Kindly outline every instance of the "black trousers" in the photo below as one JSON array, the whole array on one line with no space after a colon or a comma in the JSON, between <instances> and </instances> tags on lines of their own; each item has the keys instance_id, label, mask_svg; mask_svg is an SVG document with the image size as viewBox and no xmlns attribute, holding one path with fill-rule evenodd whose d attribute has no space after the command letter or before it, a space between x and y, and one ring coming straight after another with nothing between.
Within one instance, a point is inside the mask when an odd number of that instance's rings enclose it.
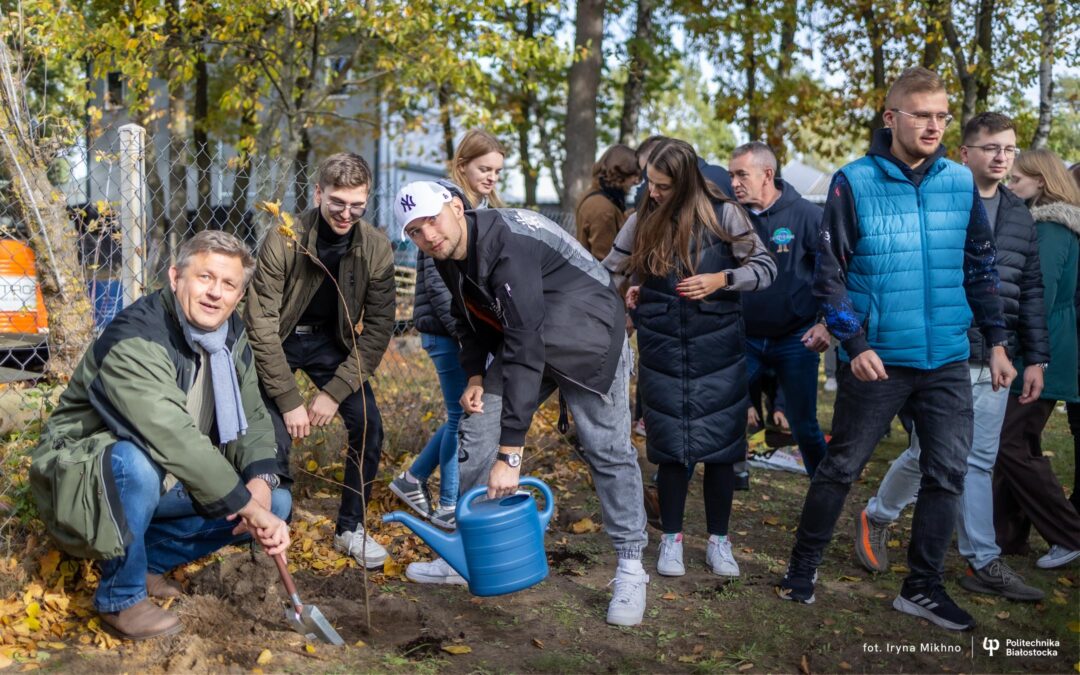
<instances>
[{"instance_id":1,"label":"black trousers","mask_svg":"<svg viewBox=\"0 0 1080 675\"><path fill-rule=\"evenodd\" d=\"M382 422L371 384L367 380L361 389L339 402L338 410L348 433L348 449L345 460L344 484L337 522L337 533L352 531L363 522L365 506L370 498L372 487L378 471L384 435ZM303 371L319 389L323 388L333 377L337 369L348 356L329 332L321 331L312 333L291 335L283 343L283 349L290 369ZM292 439L285 426L282 414L274 402L267 400L267 407L273 420L279 457L287 458Z\"/></svg>"},{"instance_id":2,"label":"black trousers","mask_svg":"<svg viewBox=\"0 0 1080 675\"><path fill-rule=\"evenodd\" d=\"M1042 454L1040 438L1057 401L1041 399L1022 406L1015 395L1010 395L1002 427L1001 441L993 475L993 503L996 540L1004 554L1021 554L1029 551L1028 536L1032 525L1051 544L1059 545L1069 550L1080 550L1080 515L1074 505L1067 499L1048 459Z\"/></svg>"}]
</instances>

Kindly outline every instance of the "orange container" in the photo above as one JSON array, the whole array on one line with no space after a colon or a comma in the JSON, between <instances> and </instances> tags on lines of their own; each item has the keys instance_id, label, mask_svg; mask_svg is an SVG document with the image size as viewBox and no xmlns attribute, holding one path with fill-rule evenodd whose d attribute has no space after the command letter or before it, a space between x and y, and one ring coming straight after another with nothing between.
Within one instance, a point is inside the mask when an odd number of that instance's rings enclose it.
<instances>
[{"instance_id":1,"label":"orange container","mask_svg":"<svg viewBox=\"0 0 1080 675\"><path fill-rule=\"evenodd\" d=\"M10 239L0 239L0 333L17 334L39 334L48 332L47 316L41 290L37 282L35 257L32 251L25 243Z\"/></svg>"}]
</instances>

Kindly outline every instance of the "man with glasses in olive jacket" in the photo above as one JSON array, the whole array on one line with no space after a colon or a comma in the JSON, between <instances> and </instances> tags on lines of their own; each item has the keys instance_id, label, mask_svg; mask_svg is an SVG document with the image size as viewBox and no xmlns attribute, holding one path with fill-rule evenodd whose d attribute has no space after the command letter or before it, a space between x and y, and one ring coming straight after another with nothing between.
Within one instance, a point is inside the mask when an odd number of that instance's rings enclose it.
<instances>
[{"instance_id":1,"label":"man with glasses in olive jacket","mask_svg":"<svg viewBox=\"0 0 1080 675\"><path fill-rule=\"evenodd\" d=\"M328 157L319 168L313 207L300 216L295 240L271 229L259 252L257 268L244 313L260 379L275 426L279 455L286 471L290 440L306 438L312 427L326 426L340 413L348 432L348 450L345 464L343 493L336 526L335 547L369 568L381 567L388 554L364 529L364 513L381 456L383 427L369 378L380 363L392 335L395 316L394 265L388 238L362 219L367 204L372 178L367 162L357 154L341 153ZM319 390L306 406L295 379L294 370L303 370Z\"/></svg>"}]
</instances>

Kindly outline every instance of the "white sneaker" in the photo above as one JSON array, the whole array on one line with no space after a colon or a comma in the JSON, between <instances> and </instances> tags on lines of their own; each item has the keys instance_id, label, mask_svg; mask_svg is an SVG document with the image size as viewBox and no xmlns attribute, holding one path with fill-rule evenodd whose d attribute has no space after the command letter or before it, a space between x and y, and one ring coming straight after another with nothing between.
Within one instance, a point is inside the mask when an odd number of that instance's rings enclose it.
<instances>
[{"instance_id":1,"label":"white sneaker","mask_svg":"<svg viewBox=\"0 0 1080 675\"><path fill-rule=\"evenodd\" d=\"M708 545L706 561L716 575L727 577L740 577L740 569L733 555L731 543L729 539L720 540L711 535Z\"/></svg>"},{"instance_id":2,"label":"white sneaker","mask_svg":"<svg viewBox=\"0 0 1080 675\"><path fill-rule=\"evenodd\" d=\"M430 562L414 562L409 564L406 569L406 577L417 583L467 585L467 581L442 558L437 558Z\"/></svg>"},{"instance_id":3,"label":"white sneaker","mask_svg":"<svg viewBox=\"0 0 1080 675\"><path fill-rule=\"evenodd\" d=\"M825 380L824 386L824 390L828 392L835 392L838 388L837 381L834 377L830 377Z\"/></svg>"},{"instance_id":4,"label":"white sneaker","mask_svg":"<svg viewBox=\"0 0 1080 675\"><path fill-rule=\"evenodd\" d=\"M1054 569L1068 564L1080 557L1080 551L1075 551L1067 549L1059 545L1052 545L1047 553L1036 561L1036 565L1042 569Z\"/></svg>"},{"instance_id":5,"label":"white sneaker","mask_svg":"<svg viewBox=\"0 0 1080 675\"><path fill-rule=\"evenodd\" d=\"M663 576L685 576L685 567L683 561L683 546L681 533L665 534L661 535L657 567L657 572Z\"/></svg>"},{"instance_id":6,"label":"white sneaker","mask_svg":"<svg viewBox=\"0 0 1080 675\"><path fill-rule=\"evenodd\" d=\"M369 569L380 568L388 557L387 550L365 532L363 525L358 525L354 531L343 533L334 537L334 547L345 554L353 556L357 562Z\"/></svg>"},{"instance_id":7,"label":"white sneaker","mask_svg":"<svg viewBox=\"0 0 1080 675\"><path fill-rule=\"evenodd\" d=\"M606 620L607 624L629 626L639 625L643 619L646 603L646 588L650 577L644 572L635 573L617 572L615 578L608 584L614 586L612 598L609 604Z\"/></svg>"}]
</instances>

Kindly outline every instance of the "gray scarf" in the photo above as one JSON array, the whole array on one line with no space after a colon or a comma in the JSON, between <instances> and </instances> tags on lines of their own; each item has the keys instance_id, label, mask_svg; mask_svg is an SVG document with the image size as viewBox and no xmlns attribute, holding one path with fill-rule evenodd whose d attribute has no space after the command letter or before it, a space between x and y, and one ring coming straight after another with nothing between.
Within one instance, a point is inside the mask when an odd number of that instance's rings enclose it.
<instances>
[{"instance_id":1,"label":"gray scarf","mask_svg":"<svg viewBox=\"0 0 1080 675\"><path fill-rule=\"evenodd\" d=\"M236 370L232 358L231 352L226 345L228 330L228 321L224 322L216 331L205 331L189 324L181 308L178 303L176 309L187 343L194 351L197 346L202 348L209 356L210 375L214 394L215 414L220 443L224 444L232 441L246 432L248 426L243 407Z\"/></svg>"}]
</instances>

